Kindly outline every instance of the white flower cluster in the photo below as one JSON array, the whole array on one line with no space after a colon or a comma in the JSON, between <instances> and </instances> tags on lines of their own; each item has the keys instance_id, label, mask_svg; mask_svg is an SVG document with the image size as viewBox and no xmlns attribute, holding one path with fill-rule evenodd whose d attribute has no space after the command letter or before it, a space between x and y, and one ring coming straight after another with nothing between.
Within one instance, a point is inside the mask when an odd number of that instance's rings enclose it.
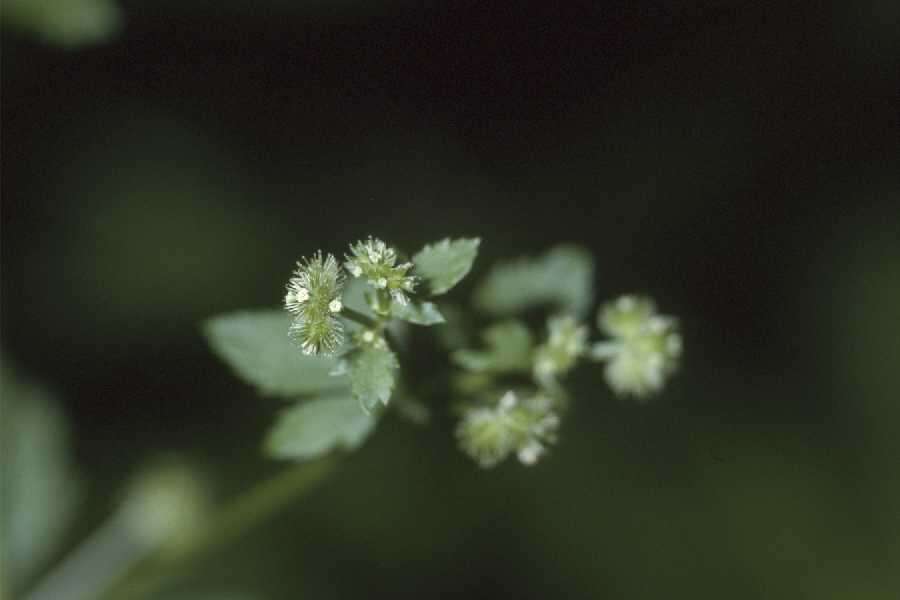
<instances>
[{"instance_id":1,"label":"white flower cluster","mask_svg":"<svg viewBox=\"0 0 900 600\"><path fill-rule=\"evenodd\" d=\"M601 308L598 314L598 326L613 339L595 344L590 352L593 359L606 362L605 375L609 384L617 394L643 398L661 390L667 378L673 374L677 368L682 348L682 341L675 318L658 315L651 299L626 295Z\"/></svg>"},{"instance_id":2,"label":"white flower cluster","mask_svg":"<svg viewBox=\"0 0 900 600\"><path fill-rule=\"evenodd\" d=\"M471 457L483 468L496 466L514 452L523 465L533 465L545 454L547 444L555 442L559 419L552 399L541 394L522 400L512 391L507 391L494 407L477 406L468 408L455 431L462 450Z\"/></svg>"},{"instance_id":3,"label":"white flower cluster","mask_svg":"<svg viewBox=\"0 0 900 600\"><path fill-rule=\"evenodd\" d=\"M366 240L350 245L351 254L346 257L345 267L352 276L357 278L363 276L367 279L368 283L376 289L387 291L392 299L399 304L404 306L408 304L409 300L408 294L414 292L417 282L415 277L406 273L414 266L410 261L396 264L398 256L396 251L380 239L370 237Z\"/></svg>"}]
</instances>

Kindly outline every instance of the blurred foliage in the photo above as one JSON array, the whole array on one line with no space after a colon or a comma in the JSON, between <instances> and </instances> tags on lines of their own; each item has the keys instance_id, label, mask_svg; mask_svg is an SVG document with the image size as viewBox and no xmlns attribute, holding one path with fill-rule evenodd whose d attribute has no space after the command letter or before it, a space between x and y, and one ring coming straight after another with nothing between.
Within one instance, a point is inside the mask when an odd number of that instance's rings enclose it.
<instances>
[{"instance_id":1,"label":"blurred foliage","mask_svg":"<svg viewBox=\"0 0 900 600\"><path fill-rule=\"evenodd\" d=\"M73 469L68 441L69 433L65 419L51 394L41 386L21 377L3 356L0 373L0 482L0 591L21 590L22 585L33 577L60 548L63 536L80 499L80 487Z\"/></svg>"},{"instance_id":2,"label":"blurred foliage","mask_svg":"<svg viewBox=\"0 0 900 600\"><path fill-rule=\"evenodd\" d=\"M531 367L532 362L533 340L530 330L521 322L511 320L499 322L485 329L482 335L487 348L483 350L459 350L454 353L453 359L462 366L472 371L486 371L503 372L528 371Z\"/></svg>"},{"instance_id":3,"label":"blurred foliage","mask_svg":"<svg viewBox=\"0 0 900 600\"><path fill-rule=\"evenodd\" d=\"M116 0L7 0L3 3L2 18L2 26L26 31L37 36L47 42L64 46L73 47L105 41L120 31L122 16Z\"/></svg>"},{"instance_id":4,"label":"blurred foliage","mask_svg":"<svg viewBox=\"0 0 900 600\"><path fill-rule=\"evenodd\" d=\"M587 251L575 246L558 246L539 257L531 259L518 259L494 266L476 292L475 305L491 314L508 315L539 305L551 305L563 312L571 311L584 317L594 299L593 290L594 267L593 259Z\"/></svg>"}]
</instances>

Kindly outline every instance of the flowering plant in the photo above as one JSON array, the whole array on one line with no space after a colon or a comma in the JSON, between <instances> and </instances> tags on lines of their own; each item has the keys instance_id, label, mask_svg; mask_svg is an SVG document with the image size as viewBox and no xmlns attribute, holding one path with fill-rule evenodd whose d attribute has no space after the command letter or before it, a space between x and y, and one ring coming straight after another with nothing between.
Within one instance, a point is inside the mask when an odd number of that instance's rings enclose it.
<instances>
[{"instance_id":1,"label":"flowering plant","mask_svg":"<svg viewBox=\"0 0 900 600\"><path fill-rule=\"evenodd\" d=\"M582 363L603 362L605 379L615 394L644 402L660 390L677 368L682 348L676 319L658 314L651 299L627 294L599 308L596 327L609 338L591 343L587 315L593 303L593 261L587 252L575 246L559 246L539 257L497 264L474 290L474 312L440 298L462 281L474 266L480 239L447 239L427 246L407 260L398 249L374 237L350 244L342 266L333 254L316 253L298 262L284 297L285 312L266 310L223 315L208 322L206 331L212 346L239 375L265 393L296 401L280 415L266 439L266 449L275 458L308 460L335 450L355 450L371 435L381 417L392 412L422 424L436 408L426 394L416 393L416 373L405 368L404 352L410 352L410 326L437 327L436 343L451 358L442 377L454 402L449 407L458 417L455 433L461 450L483 468L493 467L513 455L524 465L536 464L556 441L570 399L563 380ZM545 320L534 320L544 308Z\"/></svg>"},{"instance_id":2,"label":"flowering plant","mask_svg":"<svg viewBox=\"0 0 900 600\"><path fill-rule=\"evenodd\" d=\"M587 317L593 302L593 263L588 253L574 246L560 246L539 257L495 265L474 290L472 310L443 298L472 270L481 240L448 239L426 246L407 261L395 247L373 237L350 245L344 261L319 251L299 261L287 284L282 309L235 312L210 319L204 328L211 346L239 376L265 394L293 401L278 415L264 442L269 456L300 463L254 485L223 506L215 505L203 480L187 465L175 460L161 461L138 474L116 512L31 590L28 600L128 597L149 600L179 578L174 565L188 563L230 542L279 508L304 495L335 466L334 453L357 449L372 435L381 419L392 414L423 425L444 397L456 419L455 434L460 450L481 468L492 468L512 457L526 467L542 460L557 441L572 399L566 388L566 377L582 364L605 363L604 377L616 395L644 401L661 390L676 369L682 348L676 320L659 314L649 298L627 295L600 306L596 325L607 338L593 343ZM35 449L58 450L60 424L40 394L3 374L0 384L23 431L12 428L12 476L22 476ZM32 528L50 538L67 512L64 494L56 507L48 505ZM413 336L412 327L434 327L433 346L440 351L429 363L415 360L421 336ZM40 561L39 547L32 551L26 529L12 522L14 554ZM61 486L73 477L67 464L46 470L41 486ZM14 512L23 513L24 497L9 496Z\"/></svg>"}]
</instances>

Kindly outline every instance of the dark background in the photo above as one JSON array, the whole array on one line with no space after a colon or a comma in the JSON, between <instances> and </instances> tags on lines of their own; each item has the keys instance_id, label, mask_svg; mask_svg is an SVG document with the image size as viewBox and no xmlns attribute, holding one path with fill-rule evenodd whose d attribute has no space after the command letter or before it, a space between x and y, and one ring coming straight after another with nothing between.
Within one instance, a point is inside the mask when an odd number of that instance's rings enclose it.
<instances>
[{"instance_id":1,"label":"dark background","mask_svg":"<svg viewBox=\"0 0 900 600\"><path fill-rule=\"evenodd\" d=\"M578 242L596 255L598 300L629 291L647 292L682 321L687 352L681 373L656 402L643 408L613 399L596 371L576 374L576 408L555 451L540 466L481 472L456 451L445 424L423 431L392 421L315 494L204 567L195 577L228 588L258 590L260 597L895 598L900 591L900 353L900 32L900 9L888 0L856 2L551 3L379 3L195 2L125 3L125 29L108 43L77 49L59 49L15 32L4 32L2 60L2 345L22 369L57 389L74 429L75 451L98 519L130 472L157 451L178 450L204 465L224 496L277 466L260 458L259 440L278 404L256 396L211 355L198 331L201 320L226 310L277 304L295 259L318 248L337 253L351 240L373 233L409 250L443 236L481 236L483 243L474 278L494 259L541 251L558 241Z\"/></svg>"}]
</instances>

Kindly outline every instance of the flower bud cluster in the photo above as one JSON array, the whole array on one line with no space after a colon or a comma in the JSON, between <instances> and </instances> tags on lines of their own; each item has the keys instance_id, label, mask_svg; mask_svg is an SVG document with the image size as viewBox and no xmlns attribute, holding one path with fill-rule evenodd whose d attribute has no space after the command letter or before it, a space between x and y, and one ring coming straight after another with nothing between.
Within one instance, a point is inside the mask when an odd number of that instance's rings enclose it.
<instances>
[{"instance_id":1,"label":"flower bud cluster","mask_svg":"<svg viewBox=\"0 0 900 600\"><path fill-rule=\"evenodd\" d=\"M409 294L414 292L417 282L415 277L406 273L414 266L410 261L396 264L398 257L396 251L379 239L370 237L366 240L350 245L351 254L346 256L345 268L354 277L365 277L370 285L376 289L386 291L394 301L401 305L407 305L409 301Z\"/></svg>"},{"instance_id":2,"label":"flower bud cluster","mask_svg":"<svg viewBox=\"0 0 900 600\"><path fill-rule=\"evenodd\" d=\"M612 338L594 345L590 353L593 359L606 362L605 375L607 381L616 393L643 398L661 390L667 379L677 368L682 348L682 341L675 318L657 314L655 306L651 299L626 295L602 307L598 314L598 326Z\"/></svg>"},{"instance_id":3,"label":"flower bud cluster","mask_svg":"<svg viewBox=\"0 0 900 600\"><path fill-rule=\"evenodd\" d=\"M552 399L541 394L521 400L514 391L507 391L495 406L472 406L466 410L457 428L456 433L461 449L482 467L487 468L495 466L514 453L523 465L533 465L545 454L547 445L555 442L560 419Z\"/></svg>"},{"instance_id":4,"label":"flower bud cluster","mask_svg":"<svg viewBox=\"0 0 900 600\"><path fill-rule=\"evenodd\" d=\"M565 373L572 369L586 349L588 334L587 328L579 324L573 316L557 316L549 318L548 325L548 338L546 342L537 348L534 361L534 373L537 380L544 382L553 381L556 377Z\"/></svg>"}]
</instances>

